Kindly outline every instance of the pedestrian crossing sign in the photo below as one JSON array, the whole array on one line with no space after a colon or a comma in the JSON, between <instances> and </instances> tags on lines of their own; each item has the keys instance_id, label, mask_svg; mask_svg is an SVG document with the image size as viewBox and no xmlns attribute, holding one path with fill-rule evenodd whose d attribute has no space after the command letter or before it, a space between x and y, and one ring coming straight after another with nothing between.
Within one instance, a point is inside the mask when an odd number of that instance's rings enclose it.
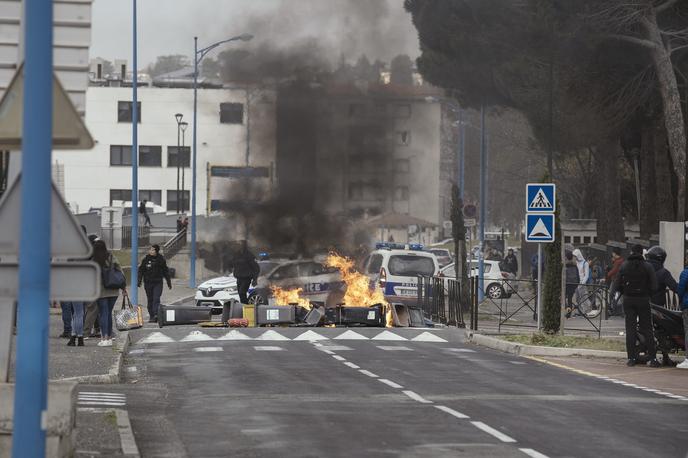
<instances>
[{"instance_id":1,"label":"pedestrian crossing sign","mask_svg":"<svg viewBox=\"0 0 688 458\"><path fill-rule=\"evenodd\" d=\"M536 242L547 243L554 242L555 238L554 233L554 214L548 213L526 213L526 242Z\"/></svg>"},{"instance_id":2,"label":"pedestrian crossing sign","mask_svg":"<svg viewBox=\"0 0 688 458\"><path fill-rule=\"evenodd\" d=\"M556 188L554 183L528 183L526 191L526 212L554 213L556 208Z\"/></svg>"}]
</instances>

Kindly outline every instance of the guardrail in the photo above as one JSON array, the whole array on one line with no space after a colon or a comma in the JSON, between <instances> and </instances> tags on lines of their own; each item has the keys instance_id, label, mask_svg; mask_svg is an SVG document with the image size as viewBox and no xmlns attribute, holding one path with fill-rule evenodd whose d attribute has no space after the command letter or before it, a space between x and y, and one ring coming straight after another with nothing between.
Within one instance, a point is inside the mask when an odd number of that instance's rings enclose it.
<instances>
[{"instance_id":1,"label":"guardrail","mask_svg":"<svg viewBox=\"0 0 688 458\"><path fill-rule=\"evenodd\" d=\"M140 247L150 245L150 228L146 226L140 226L138 229L138 243ZM131 226L122 226L122 248L131 248L132 244L131 232Z\"/></svg>"},{"instance_id":2,"label":"guardrail","mask_svg":"<svg viewBox=\"0 0 688 458\"><path fill-rule=\"evenodd\" d=\"M165 258L168 260L174 256L186 245L187 239L187 229L183 227L183 229L176 234L176 235L166 242L162 248Z\"/></svg>"}]
</instances>

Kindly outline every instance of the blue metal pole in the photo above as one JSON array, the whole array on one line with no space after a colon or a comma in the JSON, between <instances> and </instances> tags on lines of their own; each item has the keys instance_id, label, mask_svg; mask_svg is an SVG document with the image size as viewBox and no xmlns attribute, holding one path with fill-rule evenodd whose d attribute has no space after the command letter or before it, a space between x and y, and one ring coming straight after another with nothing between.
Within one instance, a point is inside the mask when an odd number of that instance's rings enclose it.
<instances>
[{"instance_id":1,"label":"blue metal pole","mask_svg":"<svg viewBox=\"0 0 688 458\"><path fill-rule=\"evenodd\" d=\"M133 73L132 80L132 149L131 153L132 173L132 213L131 236L131 300L133 304L138 304L138 290L137 286L138 270L138 106L137 83L138 66L137 57L137 0L133 0L133 62L132 69Z\"/></svg>"},{"instance_id":2,"label":"blue metal pole","mask_svg":"<svg viewBox=\"0 0 688 458\"><path fill-rule=\"evenodd\" d=\"M459 129L460 133L459 154L459 177L460 185L459 183L460 195L462 202L464 199L464 193L465 185L464 187L465 157L465 127L463 119L463 115L464 113L462 109L460 109L459 114Z\"/></svg>"},{"instance_id":3,"label":"blue metal pole","mask_svg":"<svg viewBox=\"0 0 688 458\"><path fill-rule=\"evenodd\" d=\"M481 104L481 117L480 132L481 136L480 149L480 210L479 233L480 246L479 257L479 300L482 301L484 297L484 252L485 230L486 208L487 204L486 177L487 160L486 155L486 138L485 113L484 106Z\"/></svg>"},{"instance_id":4,"label":"blue metal pole","mask_svg":"<svg viewBox=\"0 0 688 458\"><path fill-rule=\"evenodd\" d=\"M191 199L192 203L191 228L191 241L190 268L189 285L192 289L196 287L196 232L197 228L196 223L196 206L197 196L196 192L197 180L197 86L198 58L197 37L194 37L194 80L193 85L194 89L193 110L193 132L192 175L192 182Z\"/></svg>"},{"instance_id":5,"label":"blue metal pole","mask_svg":"<svg viewBox=\"0 0 688 458\"><path fill-rule=\"evenodd\" d=\"M53 91L53 61L52 54L53 32L53 0L25 0L25 44L22 149L22 164L19 266L18 324L16 358L16 388L14 406L13 458L41 458L45 456L45 435L47 408L49 311L50 290L51 216L51 170Z\"/></svg>"}]
</instances>

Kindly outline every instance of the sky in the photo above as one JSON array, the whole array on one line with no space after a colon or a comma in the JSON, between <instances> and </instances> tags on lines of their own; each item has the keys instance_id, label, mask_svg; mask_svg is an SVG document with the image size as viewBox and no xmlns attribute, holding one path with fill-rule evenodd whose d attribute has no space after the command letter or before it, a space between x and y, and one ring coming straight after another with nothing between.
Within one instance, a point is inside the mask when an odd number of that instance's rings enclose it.
<instances>
[{"instance_id":1,"label":"sky","mask_svg":"<svg viewBox=\"0 0 688 458\"><path fill-rule=\"evenodd\" d=\"M243 33L252 33L256 38L251 42L224 45L249 47L265 42L275 47L295 45L304 40L315 39L326 49L334 62L342 56L353 62L364 52L372 61L377 58L388 61L395 55L405 53L415 59L419 53L417 35L409 14L403 10L403 0L138 0L138 39L139 69L153 62L158 55L182 54L190 56L193 52L193 36L198 35L200 47ZM113 61L120 58L132 61L132 0L94 0L92 15L92 36L91 57L100 57Z\"/></svg>"}]
</instances>

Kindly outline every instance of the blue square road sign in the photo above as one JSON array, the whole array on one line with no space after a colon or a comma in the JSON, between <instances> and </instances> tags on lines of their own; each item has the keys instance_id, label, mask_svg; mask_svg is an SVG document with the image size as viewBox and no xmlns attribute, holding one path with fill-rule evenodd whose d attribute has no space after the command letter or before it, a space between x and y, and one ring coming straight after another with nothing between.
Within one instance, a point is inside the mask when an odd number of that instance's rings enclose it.
<instances>
[{"instance_id":1,"label":"blue square road sign","mask_svg":"<svg viewBox=\"0 0 688 458\"><path fill-rule=\"evenodd\" d=\"M550 212L554 213L556 208L556 186L552 183L528 183L526 190L526 212L536 212L545 213Z\"/></svg>"},{"instance_id":2,"label":"blue square road sign","mask_svg":"<svg viewBox=\"0 0 688 458\"><path fill-rule=\"evenodd\" d=\"M526 242L532 242L549 243L554 242L555 238L554 227L554 214L550 213L526 213Z\"/></svg>"}]
</instances>

